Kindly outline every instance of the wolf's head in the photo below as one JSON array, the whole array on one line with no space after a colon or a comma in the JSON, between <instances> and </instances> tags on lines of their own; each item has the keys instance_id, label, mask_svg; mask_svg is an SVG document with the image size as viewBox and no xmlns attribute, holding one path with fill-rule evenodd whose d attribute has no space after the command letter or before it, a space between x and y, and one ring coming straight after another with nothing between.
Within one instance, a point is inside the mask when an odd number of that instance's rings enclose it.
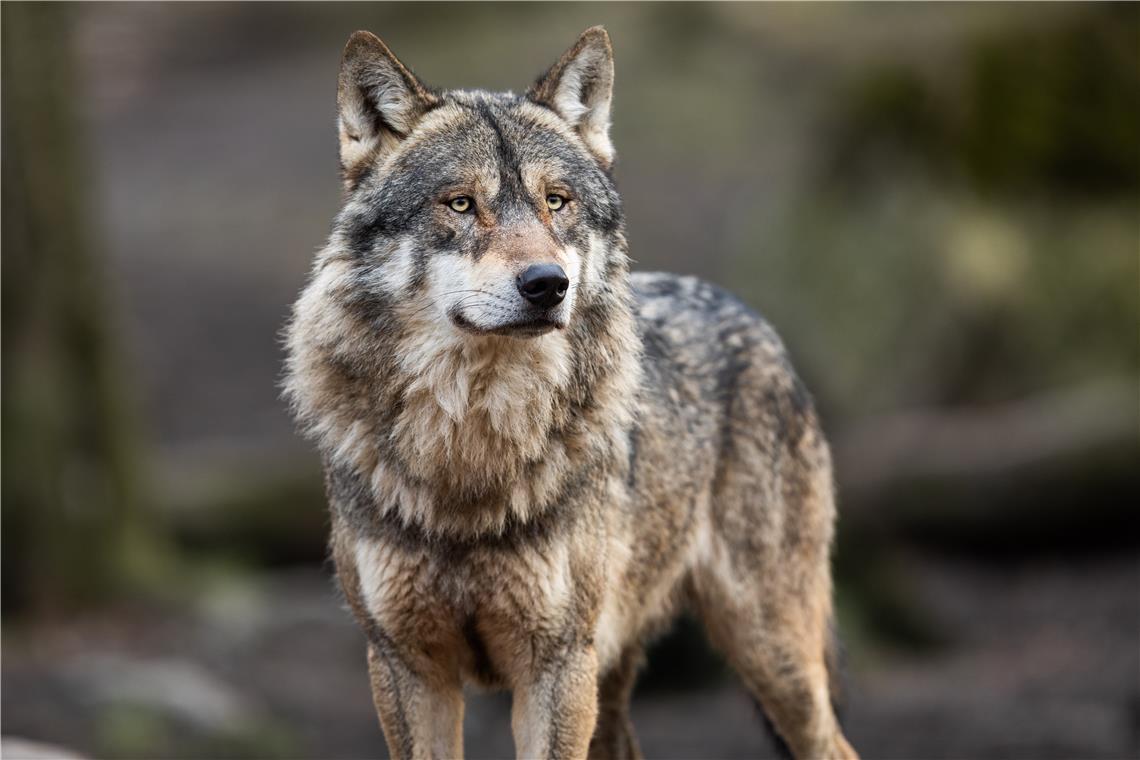
<instances>
[{"instance_id":1,"label":"wolf's head","mask_svg":"<svg viewBox=\"0 0 1140 760\"><path fill-rule=\"evenodd\" d=\"M338 90L340 157L347 198L289 323L285 390L298 419L317 440L329 466L347 466L370 482L376 503L435 530L501 527L510 514L520 520L558 499L576 469L599 459L622 463L639 370L640 345L633 322L621 206L609 174L614 154L607 132L613 79L612 49L604 29L590 29L523 95L429 89L377 37L363 31L352 36L344 52Z\"/></svg>"},{"instance_id":2,"label":"wolf's head","mask_svg":"<svg viewBox=\"0 0 1140 760\"><path fill-rule=\"evenodd\" d=\"M612 238L622 227L620 203L609 176L614 152L608 136L613 77L612 51L607 33L599 26L588 30L524 95L434 90L423 84L377 37L365 31L353 34L344 51L338 85L340 161L348 198L338 224L347 245L363 264L359 287L416 313L419 319L439 320L470 335L537 336L569 326L579 296L599 285L613 248Z\"/></svg>"}]
</instances>

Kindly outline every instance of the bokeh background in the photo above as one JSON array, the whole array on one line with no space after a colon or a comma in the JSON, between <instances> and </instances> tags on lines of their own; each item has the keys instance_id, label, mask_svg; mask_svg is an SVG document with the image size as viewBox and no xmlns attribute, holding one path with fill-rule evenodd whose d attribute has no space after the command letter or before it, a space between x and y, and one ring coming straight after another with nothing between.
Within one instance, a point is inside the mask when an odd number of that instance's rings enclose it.
<instances>
[{"instance_id":1,"label":"bokeh background","mask_svg":"<svg viewBox=\"0 0 1140 760\"><path fill-rule=\"evenodd\" d=\"M847 733L867 758L1134 758L1140 755L1140 369L1140 5L883 5L647 4L566 5L96 4L79 6L3 3L3 36L3 588L2 732L104 758L358 758L384 755L368 694L363 641L332 589L318 458L294 433L278 396L281 325L339 204L333 103L340 48L353 29L373 29L430 84L521 90L589 25L606 24L616 45L616 165L636 267L697 274L731 288L775 323L816 397L835 450L841 505L836 591L850 670ZM635 697L634 720L649 758L767 757L773 750L749 701L689 621L655 647ZM505 696L472 695L465 728L470 757L512 754Z\"/></svg>"}]
</instances>

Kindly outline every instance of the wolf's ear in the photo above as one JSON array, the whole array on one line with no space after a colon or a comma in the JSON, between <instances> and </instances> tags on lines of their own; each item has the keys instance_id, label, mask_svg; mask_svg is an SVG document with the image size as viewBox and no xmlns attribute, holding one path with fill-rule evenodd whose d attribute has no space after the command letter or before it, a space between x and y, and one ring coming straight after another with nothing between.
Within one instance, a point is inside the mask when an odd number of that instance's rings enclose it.
<instances>
[{"instance_id":1,"label":"wolf's ear","mask_svg":"<svg viewBox=\"0 0 1140 760\"><path fill-rule=\"evenodd\" d=\"M528 91L529 98L552 109L576 129L586 145L607 169L613 162L614 150L609 137L610 115L614 72L613 55L609 35L602 26L596 26L584 31L577 41Z\"/></svg>"},{"instance_id":2,"label":"wolf's ear","mask_svg":"<svg viewBox=\"0 0 1140 760\"><path fill-rule=\"evenodd\" d=\"M338 125L341 167L346 183L351 185L368 161L391 149L410 133L419 119L436 102L436 97L405 67L379 38L367 31L358 31L352 34L343 52L338 82Z\"/></svg>"}]
</instances>

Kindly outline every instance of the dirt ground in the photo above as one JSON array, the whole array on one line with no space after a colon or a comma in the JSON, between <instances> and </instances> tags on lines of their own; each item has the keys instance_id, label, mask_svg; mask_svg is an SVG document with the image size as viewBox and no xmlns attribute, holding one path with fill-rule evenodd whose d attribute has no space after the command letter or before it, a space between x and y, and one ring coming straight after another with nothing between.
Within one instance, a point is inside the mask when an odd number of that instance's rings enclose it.
<instances>
[{"instance_id":1,"label":"dirt ground","mask_svg":"<svg viewBox=\"0 0 1140 760\"><path fill-rule=\"evenodd\" d=\"M315 568L263 577L188 614L140 613L5 633L2 719L5 733L58 744L86 753L181 757L220 750L235 756L338 758L384 757L383 742L370 706L361 639L333 592L330 578ZM911 568L931 614L947 634L947 644L936 653L920 656L852 651L851 696L846 722L853 743L867 758L1134 758L1140 756L1140 654L1137 647L1140 562L1124 558L1072 565L984 568L925 560ZM735 683L725 682L705 690L637 693L633 718L646 756L652 758L749 758L774 756L772 747L748 697ZM465 732L468 757L511 757L507 696L472 694ZM654 660L650 669L669 669L672 663Z\"/></svg>"}]
</instances>

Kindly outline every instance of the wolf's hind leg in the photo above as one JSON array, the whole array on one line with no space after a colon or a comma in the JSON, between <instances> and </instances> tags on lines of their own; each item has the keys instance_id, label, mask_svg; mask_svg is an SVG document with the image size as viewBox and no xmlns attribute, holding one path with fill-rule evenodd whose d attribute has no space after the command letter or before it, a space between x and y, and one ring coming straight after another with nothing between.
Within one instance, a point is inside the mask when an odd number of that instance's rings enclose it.
<instances>
[{"instance_id":1,"label":"wolf's hind leg","mask_svg":"<svg viewBox=\"0 0 1140 760\"><path fill-rule=\"evenodd\" d=\"M722 652L766 713L778 733L798 760L850 759L858 757L843 735L832 707L826 653L827 622L792 598L785 598L783 605L758 602L750 607L724 595L721 590L706 590L699 600L700 611L714 646Z\"/></svg>"},{"instance_id":2,"label":"wolf's hind leg","mask_svg":"<svg viewBox=\"0 0 1140 760\"><path fill-rule=\"evenodd\" d=\"M588 753L590 760L639 760L642 756L638 745L629 713L629 703L643 655L641 645L632 645L624 651L619 661L612 670L603 676L599 686L598 703L598 720Z\"/></svg>"},{"instance_id":3,"label":"wolf's hind leg","mask_svg":"<svg viewBox=\"0 0 1140 760\"><path fill-rule=\"evenodd\" d=\"M714 646L720 649L760 704L795 757L804 760L857 757L840 729L833 709L828 654L832 613L830 555L835 510L829 456L811 416L802 416L799 430L771 440L740 435L729 450L713 505L704 555L693 573L694 600ZM776 459L775 469L758 469L754 463ZM783 410L783 419L795 419L791 408ZM773 422L758 429L780 429Z\"/></svg>"},{"instance_id":4,"label":"wolf's hind leg","mask_svg":"<svg viewBox=\"0 0 1140 760\"><path fill-rule=\"evenodd\" d=\"M832 612L830 558L836 514L829 452L809 397L786 365L786 358L763 337L738 379L738 390L730 400L707 523L700 527L702 535L692 573L692 598L714 645L720 649L759 703L798 760L856 758L838 723L832 705L828 650Z\"/></svg>"}]
</instances>

